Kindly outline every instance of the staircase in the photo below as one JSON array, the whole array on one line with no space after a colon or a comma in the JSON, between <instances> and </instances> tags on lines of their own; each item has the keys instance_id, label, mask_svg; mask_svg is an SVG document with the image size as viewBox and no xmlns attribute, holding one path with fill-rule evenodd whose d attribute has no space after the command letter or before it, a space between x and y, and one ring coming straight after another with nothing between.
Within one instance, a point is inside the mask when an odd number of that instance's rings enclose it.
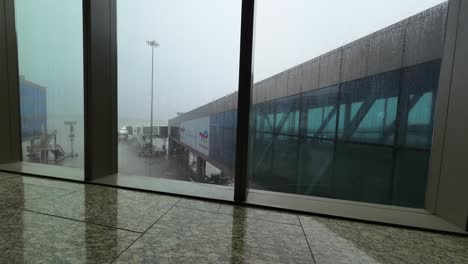
<instances>
[{"instance_id":1,"label":"staircase","mask_svg":"<svg viewBox=\"0 0 468 264\"><path fill-rule=\"evenodd\" d=\"M32 162L48 163L52 162L53 163L60 162L68 156L64 150L60 145L56 143L56 137L58 131L54 130L49 133L44 133L38 138L38 142L31 141L31 145L28 156ZM54 157L51 161L49 158L49 153L52 153Z\"/></svg>"}]
</instances>

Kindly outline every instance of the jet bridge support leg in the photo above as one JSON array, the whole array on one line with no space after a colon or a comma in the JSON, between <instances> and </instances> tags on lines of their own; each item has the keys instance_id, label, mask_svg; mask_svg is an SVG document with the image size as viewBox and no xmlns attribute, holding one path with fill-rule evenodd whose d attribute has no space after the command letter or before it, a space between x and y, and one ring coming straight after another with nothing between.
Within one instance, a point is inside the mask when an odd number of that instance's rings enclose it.
<instances>
[{"instance_id":1,"label":"jet bridge support leg","mask_svg":"<svg viewBox=\"0 0 468 264\"><path fill-rule=\"evenodd\" d=\"M197 157L196 163L197 165L197 171L196 169L197 177L199 177L201 179L203 179L205 177L206 173L206 161L200 157Z\"/></svg>"}]
</instances>

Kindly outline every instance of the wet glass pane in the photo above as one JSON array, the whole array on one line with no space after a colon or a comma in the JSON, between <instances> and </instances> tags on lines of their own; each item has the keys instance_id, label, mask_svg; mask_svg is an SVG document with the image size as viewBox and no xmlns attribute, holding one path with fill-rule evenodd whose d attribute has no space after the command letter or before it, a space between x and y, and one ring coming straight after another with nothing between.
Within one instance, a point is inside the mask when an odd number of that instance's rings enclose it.
<instances>
[{"instance_id":1,"label":"wet glass pane","mask_svg":"<svg viewBox=\"0 0 468 264\"><path fill-rule=\"evenodd\" d=\"M273 138L272 134L268 133L255 133L251 139L252 144L250 144L251 148L249 158L250 164L249 169L250 173L249 177L251 181L252 187L256 189L264 189L271 184L272 164L273 142Z\"/></svg>"},{"instance_id":2,"label":"wet glass pane","mask_svg":"<svg viewBox=\"0 0 468 264\"><path fill-rule=\"evenodd\" d=\"M236 148L237 100L239 61L241 9L241 1L223 0L183 1L149 0L134 1L130 0L117 0L118 76L119 139L119 174L128 177L133 177L136 182L143 179L160 180L179 180L174 185L187 186L183 181L199 185L203 184L222 185L232 192L234 181L234 168ZM259 130L274 128L271 122L262 123L262 110L261 106L254 108L255 120L251 124L257 124ZM206 193L198 193L203 196L210 195Z\"/></svg>"},{"instance_id":3,"label":"wet glass pane","mask_svg":"<svg viewBox=\"0 0 468 264\"><path fill-rule=\"evenodd\" d=\"M402 206L420 208L424 207L424 199L426 192L426 177L428 170L430 155L430 150L409 150L403 149L396 152L393 199L392 204Z\"/></svg>"},{"instance_id":4,"label":"wet glass pane","mask_svg":"<svg viewBox=\"0 0 468 264\"><path fill-rule=\"evenodd\" d=\"M393 152L392 148L348 143L342 143L337 146L332 186L334 198L383 204L391 204L392 176L393 156Z\"/></svg>"},{"instance_id":5,"label":"wet glass pane","mask_svg":"<svg viewBox=\"0 0 468 264\"><path fill-rule=\"evenodd\" d=\"M425 191L433 127L433 119L441 60L443 56L445 30L448 2L440 0L407 1L403 0L389 1L317 1L295 0L286 2L277 0L258 0L256 10L254 84L252 90L251 132L249 146L249 184L251 192L257 189L287 193L411 207L423 207Z\"/></svg>"},{"instance_id":6,"label":"wet glass pane","mask_svg":"<svg viewBox=\"0 0 468 264\"><path fill-rule=\"evenodd\" d=\"M275 116L275 133L289 135L297 135L299 130L299 122L300 98L295 96L296 97L291 97L285 98L276 102L275 103L276 107Z\"/></svg>"},{"instance_id":7,"label":"wet glass pane","mask_svg":"<svg viewBox=\"0 0 468 264\"><path fill-rule=\"evenodd\" d=\"M272 154L272 169L268 179L264 184L263 188L267 190L283 192L296 192L298 187L297 182L297 174L298 148L299 146L297 137L278 135L280 136L273 137Z\"/></svg>"},{"instance_id":8,"label":"wet glass pane","mask_svg":"<svg viewBox=\"0 0 468 264\"><path fill-rule=\"evenodd\" d=\"M68 1L52 0L41 1L27 0L15 0L15 14L18 48L20 105L23 161L27 162L27 166L31 168L25 170L31 173L57 174L53 171L66 178L83 179L84 155L83 69L83 36L82 1L72 0ZM31 164L47 164L47 167Z\"/></svg>"},{"instance_id":9,"label":"wet glass pane","mask_svg":"<svg viewBox=\"0 0 468 264\"><path fill-rule=\"evenodd\" d=\"M439 78L440 66L441 60L437 60L408 68L403 71L402 109L401 116L402 123L401 128L401 132L400 144L406 146L425 148L430 148L432 138L433 114L435 107Z\"/></svg>"},{"instance_id":10,"label":"wet glass pane","mask_svg":"<svg viewBox=\"0 0 468 264\"><path fill-rule=\"evenodd\" d=\"M323 140L305 139L300 142L300 147L298 167L298 187L299 185L298 193L300 194L327 197L331 197L332 193L333 162L334 154L334 146L335 144L333 140Z\"/></svg>"},{"instance_id":11,"label":"wet glass pane","mask_svg":"<svg viewBox=\"0 0 468 264\"><path fill-rule=\"evenodd\" d=\"M341 84L341 95L340 100L342 103L340 107L340 138L346 141L388 144L393 144L395 129L394 123L396 122L397 100L389 100L397 97L399 93L400 75L400 71L394 71L377 75L367 78Z\"/></svg>"},{"instance_id":12,"label":"wet glass pane","mask_svg":"<svg viewBox=\"0 0 468 264\"><path fill-rule=\"evenodd\" d=\"M273 126L275 118L274 111L274 104L271 102L266 102L255 106L256 115L255 118L256 127L256 131L265 132L273 132L274 127Z\"/></svg>"},{"instance_id":13,"label":"wet glass pane","mask_svg":"<svg viewBox=\"0 0 468 264\"><path fill-rule=\"evenodd\" d=\"M335 86L304 93L302 99L302 120L301 126L306 126L306 133L307 137L320 138L326 138L331 139L335 138L337 108L338 91L338 87Z\"/></svg>"}]
</instances>

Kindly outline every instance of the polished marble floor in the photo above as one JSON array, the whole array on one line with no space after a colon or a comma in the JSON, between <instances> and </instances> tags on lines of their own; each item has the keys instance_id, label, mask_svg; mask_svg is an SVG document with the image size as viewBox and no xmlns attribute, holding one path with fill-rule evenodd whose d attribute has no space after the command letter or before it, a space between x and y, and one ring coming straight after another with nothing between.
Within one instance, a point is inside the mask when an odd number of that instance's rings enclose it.
<instances>
[{"instance_id":1,"label":"polished marble floor","mask_svg":"<svg viewBox=\"0 0 468 264\"><path fill-rule=\"evenodd\" d=\"M106 187L15 175L0 172L0 263L266 263L451 263L468 263L468 237L449 235L306 215L301 215L249 207L241 207L183 198Z\"/></svg>"}]
</instances>

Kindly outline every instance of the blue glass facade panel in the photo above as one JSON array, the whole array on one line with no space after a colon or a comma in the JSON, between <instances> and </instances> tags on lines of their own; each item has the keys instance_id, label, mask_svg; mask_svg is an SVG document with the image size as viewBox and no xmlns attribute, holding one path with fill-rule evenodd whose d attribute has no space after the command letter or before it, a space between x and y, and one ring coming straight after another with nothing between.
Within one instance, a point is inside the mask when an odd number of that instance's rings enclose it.
<instances>
[{"instance_id":1,"label":"blue glass facade panel","mask_svg":"<svg viewBox=\"0 0 468 264\"><path fill-rule=\"evenodd\" d=\"M47 106L46 89L41 87L36 86L20 80L20 104L21 124L21 128L22 138L25 139L42 135L43 131L47 131Z\"/></svg>"},{"instance_id":2,"label":"blue glass facade panel","mask_svg":"<svg viewBox=\"0 0 468 264\"><path fill-rule=\"evenodd\" d=\"M300 96L291 96L274 101L275 109L275 130L274 128L276 134L287 135L298 135L299 130L300 112Z\"/></svg>"},{"instance_id":3,"label":"blue glass facade panel","mask_svg":"<svg viewBox=\"0 0 468 264\"><path fill-rule=\"evenodd\" d=\"M219 163L224 165L229 168L233 168L235 161L235 153L236 149L235 145L236 139L236 130L237 114L234 110L232 111L216 113L210 116L210 145L209 158Z\"/></svg>"},{"instance_id":4,"label":"blue glass facade panel","mask_svg":"<svg viewBox=\"0 0 468 264\"><path fill-rule=\"evenodd\" d=\"M399 93L400 77L400 71L398 70L362 79L341 84L340 89L340 112L339 117L340 121L339 132L340 139L348 141L392 145L395 133L395 127L397 107L397 98Z\"/></svg>"},{"instance_id":5,"label":"blue glass facade panel","mask_svg":"<svg viewBox=\"0 0 468 264\"><path fill-rule=\"evenodd\" d=\"M337 109L338 95L338 86L333 86L331 87L324 88L317 90L308 92L302 95L301 124L301 128L302 134L312 138L320 138L333 139L335 138Z\"/></svg>"},{"instance_id":6,"label":"blue glass facade panel","mask_svg":"<svg viewBox=\"0 0 468 264\"><path fill-rule=\"evenodd\" d=\"M433 118L436 102L441 60L437 60L432 62L404 69L402 74L403 78L402 83L402 104L400 133L399 144L403 146L416 147L427 149L431 146L432 136Z\"/></svg>"}]
</instances>

